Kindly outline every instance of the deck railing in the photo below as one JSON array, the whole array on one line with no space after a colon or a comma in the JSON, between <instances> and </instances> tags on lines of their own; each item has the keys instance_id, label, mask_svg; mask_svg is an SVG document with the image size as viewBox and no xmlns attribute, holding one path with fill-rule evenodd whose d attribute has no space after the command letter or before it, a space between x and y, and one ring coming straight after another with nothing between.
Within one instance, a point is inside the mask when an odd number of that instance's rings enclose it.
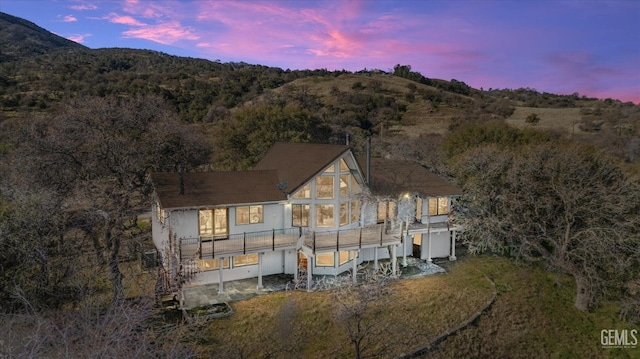
<instances>
[{"instance_id":1,"label":"deck railing","mask_svg":"<svg viewBox=\"0 0 640 359\"><path fill-rule=\"evenodd\" d=\"M312 232L309 236L305 238L305 245L313 250L313 252L320 251L351 249L366 247L383 246L389 244L395 243L400 241L399 233L391 233L386 224L374 225L350 229L322 232Z\"/></svg>"},{"instance_id":2,"label":"deck railing","mask_svg":"<svg viewBox=\"0 0 640 359\"><path fill-rule=\"evenodd\" d=\"M282 229L275 229L266 231L252 232L233 234L223 237L204 236L192 238L184 238L180 239L180 258L184 259L196 257L203 258L214 258L230 254L243 254L256 252L262 250L275 250L276 248L295 247L298 240L307 231L299 227L294 228Z\"/></svg>"},{"instance_id":3,"label":"deck railing","mask_svg":"<svg viewBox=\"0 0 640 359\"><path fill-rule=\"evenodd\" d=\"M182 261L193 258L217 258L223 256L253 253L264 250L271 251L289 247L294 249L298 241L304 234L304 244L314 252L319 251L350 249L385 245L400 242L399 233L390 233L386 223L358 228L329 231L315 232L299 227L256 232L249 232L229 235L225 237L219 237L205 236L180 239L180 257Z\"/></svg>"}]
</instances>

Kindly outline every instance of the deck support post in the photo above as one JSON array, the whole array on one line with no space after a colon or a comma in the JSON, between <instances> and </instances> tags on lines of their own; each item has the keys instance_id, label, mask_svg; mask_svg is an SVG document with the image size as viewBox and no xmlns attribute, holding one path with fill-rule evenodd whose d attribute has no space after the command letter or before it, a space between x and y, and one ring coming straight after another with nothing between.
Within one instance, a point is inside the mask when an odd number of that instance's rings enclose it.
<instances>
[{"instance_id":1,"label":"deck support post","mask_svg":"<svg viewBox=\"0 0 640 359\"><path fill-rule=\"evenodd\" d=\"M219 260L219 285L218 294L220 295L224 294L224 290L223 273L223 257L221 257L217 260Z\"/></svg>"},{"instance_id":2,"label":"deck support post","mask_svg":"<svg viewBox=\"0 0 640 359\"><path fill-rule=\"evenodd\" d=\"M313 257L309 256L308 255L307 262L307 292L311 292L312 274L312 263Z\"/></svg>"},{"instance_id":3,"label":"deck support post","mask_svg":"<svg viewBox=\"0 0 640 359\"><path fill-rule=\"evenodd\" d=\"M397 260L396 249L397 245L395 244L394 243L391 247L392 251L392 276L395 277L397 276Z\"/></svg>"},{"instance_id":4,"label":"deck support post","mask_svg":"<svg viewBox=\"0 0 640 359\"><path fill-rule=\"evenodd\" d=\"M258 254L258 280L257 289L263 289L262 270L263 254L265 254L261 252L259 253Z\"/></svg>"},{"instance_id":5,"label":"deck support post","mask_svg":"<svg viewBox=\"0 0 640 359\"><path fill-rule=\"evenodd\" d=\"M431 259L432 253L432 239L431 230L429 227L428 231L427 246L427 261L428 263L432 263L432 257Z\"/></svg>"},{"instance_id":6,"label":"deck support post","mask_svg":"<svg viewBox=\"0 0 640 359\"><path fill-rule=\"evenodd\" d=\"M378 258L378 248L374 248L374 271L377 271L379 269Z\"/></svg>"},{"instance_id":7,"label":"deck support post","mask_svg":"<svg viewBox=\"0 0 640 359\"><path fill-rule=\"evenodd\" d=\"M402 248L402 265L404 269L408 266L407 259L407 254L406 256L407 249L406 242L409 237L408 233L409 229L409 221L407 218L406 229L406 233L403 237L403 233L400 234L401 238Z\"/></svg>"},{"instance_id":8,"label":"deck support post","mask_svg":"<svg viewBox=\"0 0 640 359\"><path fill-rule=\"evenodd\" d=\"M299 258L299 251L300 250L296 249L295 258L295 263L294 278L294 282L297 282L298 278L299 270L300 270L299 265L300 265Z\"/></svg>"},{"instance_id":9,"label":"deck support post","mask_svg":"<svg viewBox=\"0 0 640 359\"><path fill-rule=\"evenodd\" d=\"M451 249L449 259L451 261L453 261L457 260L455 253L456 232L455 230L450 232L451 240Z\"/></svg>"},{"instance_id":10,"label":"deck support post","mask_svg":"<svg viewBox=\"0 0 640 359\"><path fill-rule=\"evenodd\" d=\"M354 256L353 260L352 258L352 282L355 286L357 283L357 256Z\"/></svg>"}]
</instances>

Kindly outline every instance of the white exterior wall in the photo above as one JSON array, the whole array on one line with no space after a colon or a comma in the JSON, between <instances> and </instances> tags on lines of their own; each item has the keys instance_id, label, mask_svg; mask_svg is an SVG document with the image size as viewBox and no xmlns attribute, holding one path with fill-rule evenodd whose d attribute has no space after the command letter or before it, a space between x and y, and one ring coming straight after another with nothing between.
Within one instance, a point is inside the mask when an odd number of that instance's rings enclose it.
<instances>
[{"instance_id":1,"label":"white exterior wall","mask_svg":"<svg viewBox=\"0 0 640 359\"><path fill-rule=\"evenodd\" d=\"M236 207L239 207L253 205L260 205L260 203L256 204L244 204L236 206L228 206L228 226L229 234L236 234L246 232L254 232L285 228L285 203L277 203L263 204L263 223L236 225Z\"/></svg>"},{"instance_id":2,"label":"white exterior wall","mask_svg":"<svg viewBox=\"0 0 640 359\"><path fill-rule=\"evenodd\" d=\"M284 255L283 251L276 251L274 252L265 252L262 256L262 274L263 276L283 273L285 265L284 260L286 256ZM223 269L223 281L225 282L233 280L252 278L257 278L259 273L259 264L233 267L233 261L230 257L230 262L231 268L227 268ZM219 269L199 272L191 283L197 285L219 283ZM294 257L292 261L296 261Z\"/></svg>"},{"instance_id":3,"label":"white exterior wall","mask_svg":"<svg viewBox=\"0 0 640 359\"><path fill-rule=\"evenodd\" d=\"M446 232L432 233L431 237L432 239L431 249L432 253L432 258L441 258L448 257L450 253L450 234L447 230Z\"/></svg>"}]
</instances>

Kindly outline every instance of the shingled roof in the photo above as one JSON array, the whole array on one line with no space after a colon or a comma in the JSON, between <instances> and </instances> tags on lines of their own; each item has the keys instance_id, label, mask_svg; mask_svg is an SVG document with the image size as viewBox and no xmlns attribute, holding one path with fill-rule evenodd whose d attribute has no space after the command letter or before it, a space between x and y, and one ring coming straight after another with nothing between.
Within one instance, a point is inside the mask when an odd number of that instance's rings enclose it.
<instances>
[{"instance_id":1,"label":"shingled roof","mask_svg":"<svg viewBox=\"0 0 640 359\"><path fill-rule=\"evenodd\" d=\"M380 158L371 158L371 178L369 187L374 195L387 196L396 196L402 193L419 193L425 196L432 197L436 197L458 195L462 195L462 190L419 164L415 162L389 160ZM358 158L361 164L365 163L366 159Z\"/></svg>"},{"instance_id":2,"label":"shingled roof","mask_svg":"<svg viewBox=\"0 0 640 359\"><path fill-rule=\"evenodd\" d=\"M286 196L278 187L278 175L276 171L271 170L259 171L216 172L196 173L183 173L183 194L180 193L180 175L176 173L152 173L151 179L161 206L165 208L188 208L246 203L257 203L286 200Z\"/></svg>"},{"instance_id":3,"label":"shingled roof","mask_svg":"<svg viewBox=\"0 0 640 359\"><path fill-rule=\"evenodd\" d=\"M278 174L279 181L287 184L286 192L291 193L303 185L332 162L349 150L349 146L339 145L296 143L276 143L270 148L262 159L255 165L254 170L275 170Z\"/></svg>"}]
</instances>

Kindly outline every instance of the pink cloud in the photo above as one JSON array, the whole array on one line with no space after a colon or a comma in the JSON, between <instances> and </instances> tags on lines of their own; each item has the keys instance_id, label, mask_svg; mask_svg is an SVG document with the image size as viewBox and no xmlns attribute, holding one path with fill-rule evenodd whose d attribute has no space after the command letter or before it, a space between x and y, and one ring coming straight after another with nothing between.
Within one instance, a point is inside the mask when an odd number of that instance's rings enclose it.
<instances>
[{"instance_id":1,"label":"pink cloud","mask_svg":"<svg viewBox=\"0 0 640 359\"><path fill-rule=\"evenodd\" d=\"M67 40L68 39L77 43L83 43L86 38L92 36L91 34L75 34L73 35L67 36Z\"/></svg>"},{"instance_id":2,"label":"pink cloud","mask_svg":"<svg viewBox=\"0 0 640 359\"><path fill-rule=\"evenodd\" d=\"M180 40L198 40L199 36L194 33L193 29L181 26L178 22L174 21L155 25L148 25L135 29L128 30L123 33L124 37L131 38L136 38L148 40L167 45L172 44Z\"/></svg>"},{"instance_id":3,"label":"pink cloud","mask_svg":"<svg viewBox=\"0 0 640 359\"><path fill-rule=\"evenodd\" d=\"M68 7L71 9L81 11L92 10L96 10L98 7L96 5L92 4L82 4L78 5L72 5Z\"/></svg>"},{"instance_id":4,"label":"pink cloud","mask_svg":"<svg viewBox=\"0 0 640 359\"><path fill-rule=\"evenodd\" d=\"M77 20L77 18L72 15L68 15L64 16L62 21L65 22L76 22Z\"/></svg>"},{"instance_id":5,"label":"pink cloud","mask_svg":"<svg viewBox=\"0 0 640 359\"><path fill-rule=\"evenodd\" d=\"M381 39L379 31L396 26L391 24L398 19L390 16L376 19L370 23L352 24L352 20L358 18L362 10L362 3L326 3L325 7L315 8L297 8L277 3L215 2L200 2L197 20L204 24L209 23L211 27L223 28L217 32L217 37L225 37L224 43L234 43L233 47L222 46L222 42L211 42L199 47L209 49L218 56L220 52L229 56L237 57L248 52L260 59L276 59L284 52L297 55L326 60L333 57L340 59L349 59L367 53L382 54L377 51Z\"/></svg>"},{"instance_id":6,"label":"pink cloud","mask_svg":"<svg viewBox=\"0 0 640 359\"><path fill-rule=\"evenodd\" d=\"M146 26L146 24L137 20L134 18L130 16L122 16L115 13L110 13L105 17L109 22L119 24L133 26Z\"/></svg>"}]
</instances>

